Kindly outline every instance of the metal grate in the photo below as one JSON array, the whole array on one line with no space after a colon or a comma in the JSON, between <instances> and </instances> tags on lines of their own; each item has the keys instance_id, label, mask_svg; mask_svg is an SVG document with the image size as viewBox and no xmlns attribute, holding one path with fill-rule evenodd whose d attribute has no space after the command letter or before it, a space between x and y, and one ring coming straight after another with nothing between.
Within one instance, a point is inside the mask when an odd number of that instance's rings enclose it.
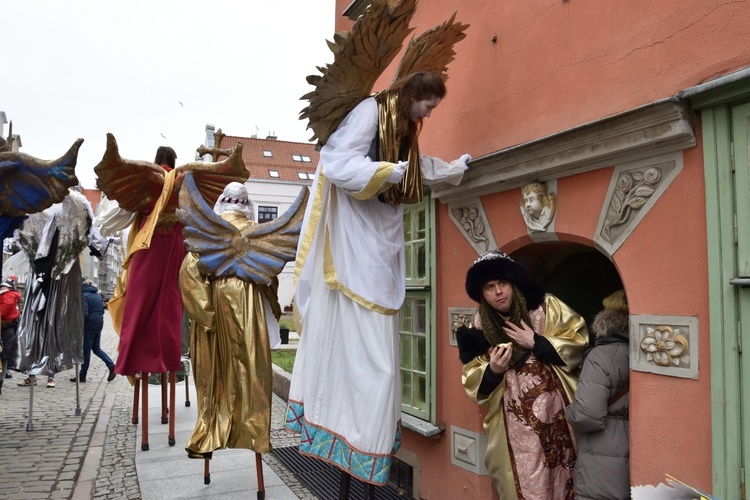
<instances>
[{"instance_id":1,"label":"metal grate","mask_svg":"<svg viewBox=\"0 0 750 500\"><path fill-rule=\"evenodd\" d=\"M323 461L300 454L297 445L292 447L276 448L272 451L280 462L292 472L296 478L304 484L308 489L322 500L337 500L339 496L339 484L342 470ZM375 487L375 500L404 500L405 496L399 495L398 491L391 486ZM365 500L365 484L352 476L350 484L349 500Z\"/></svg>"}]
</instances>

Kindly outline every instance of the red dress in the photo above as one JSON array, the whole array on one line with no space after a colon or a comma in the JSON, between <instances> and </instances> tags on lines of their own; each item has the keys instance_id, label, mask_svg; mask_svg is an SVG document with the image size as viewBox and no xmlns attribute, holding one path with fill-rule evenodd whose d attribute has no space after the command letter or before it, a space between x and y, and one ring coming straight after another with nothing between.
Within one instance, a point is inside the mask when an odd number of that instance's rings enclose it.
<instances>
[{"instance_id":1,"label":"red dress","mask_svg":"<svg viewBox=\"0 0 750 500\"><path fill-rule=\"evenodd\" d=\"M177 207L177 192L172 192L166 209L160 214L149 248L136 252L130 265L121 326L119 350L115 366L115 373L122 375L132 375L139 372L158 373L181 370L183 304L178 284L180 267L186 254L182 232L183 226L175 220L174 211Z\"/></svg>"}]
</instances>

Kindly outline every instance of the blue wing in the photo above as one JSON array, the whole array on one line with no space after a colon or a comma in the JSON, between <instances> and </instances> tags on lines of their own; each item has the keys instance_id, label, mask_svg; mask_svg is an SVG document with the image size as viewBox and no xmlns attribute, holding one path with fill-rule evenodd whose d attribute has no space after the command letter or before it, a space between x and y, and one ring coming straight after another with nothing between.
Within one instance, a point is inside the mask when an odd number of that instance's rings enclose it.
<instances>
[{"instance_id":1,"label":"blue wing","mask_svg":"<svg viewBox=\"0 0 750 500\"><path fill-rule=\"evenodd\" d=\"M178 219L185 227L183 231L187 250L199 254L198 268L202 273L219 277L234 276L245 281L269 285L273 277L280 273L286 263L294 259L309 189L304 188L290 208L280 217L267 223L252 225L241 232L233 225L218 216L202 197L196 185L192 172L187 172L184 178L179 196L180 208L176 213Z\"/></svg>"},{"instance_id":2,"label":"blue wing","mask_svg":"<svg viewBox=\"0 0 750 500\"><path fill-rule=\"evenodd\" d=\"M36 213L62 201L68 193L68 188L78 184L78 180L75 175L75 169L78 151L84 139L78 139L72 146L65 155L56 160L48 161L40 160L27 154L15 152L0 152L0 184L2 196L0 196L0 215L7 217L13 217Z\"/></svg>"}]
</instances>

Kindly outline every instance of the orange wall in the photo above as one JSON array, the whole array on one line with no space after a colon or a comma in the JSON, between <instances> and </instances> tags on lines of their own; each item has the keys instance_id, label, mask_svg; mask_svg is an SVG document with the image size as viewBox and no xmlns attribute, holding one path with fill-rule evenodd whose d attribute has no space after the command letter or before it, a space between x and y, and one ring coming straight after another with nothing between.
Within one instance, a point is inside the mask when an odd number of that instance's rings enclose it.
<instances>
[{"instance_id":1,"label":"orange wall","mask_svg":"<svg viewBox=\"0 0 750 500\"><path fill-rule=\"evenodd\" d=\"M631 0L623 2L613 0L587 1L541 0L529 2L422 0L412 21L416 35L446 20L453 12L457 12L457 20L470 25L466 38L456 46L457 57L449 66L448 96L427 121L420 144L425 152L452 159L467 151L476 157L542 137L671 96L681 90L750 64L750 10L746 2L726 2L718 0ZM351 0L337 0L336 30L348 29L352 23L340 15ZM390 68L381 79L379 89L391 82L393 72Z\"/></svg>"}]
</instances>

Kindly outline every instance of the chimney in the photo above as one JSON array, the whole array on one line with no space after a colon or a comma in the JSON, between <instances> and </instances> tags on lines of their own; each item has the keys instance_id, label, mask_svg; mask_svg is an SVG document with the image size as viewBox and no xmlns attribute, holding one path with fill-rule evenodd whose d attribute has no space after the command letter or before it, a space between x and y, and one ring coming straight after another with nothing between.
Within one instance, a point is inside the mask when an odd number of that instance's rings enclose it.
<instances>
[{"instance_id":1,"label":"chimney","mask_svg":"<svg viewBox=\"0 0 750 500\"><path fill-rule=\"evenodd\" d=\"M277 140L277 137L274 132L269 132L269 134L266 138L266 140Z\"/></svg>"}]
</instances>

